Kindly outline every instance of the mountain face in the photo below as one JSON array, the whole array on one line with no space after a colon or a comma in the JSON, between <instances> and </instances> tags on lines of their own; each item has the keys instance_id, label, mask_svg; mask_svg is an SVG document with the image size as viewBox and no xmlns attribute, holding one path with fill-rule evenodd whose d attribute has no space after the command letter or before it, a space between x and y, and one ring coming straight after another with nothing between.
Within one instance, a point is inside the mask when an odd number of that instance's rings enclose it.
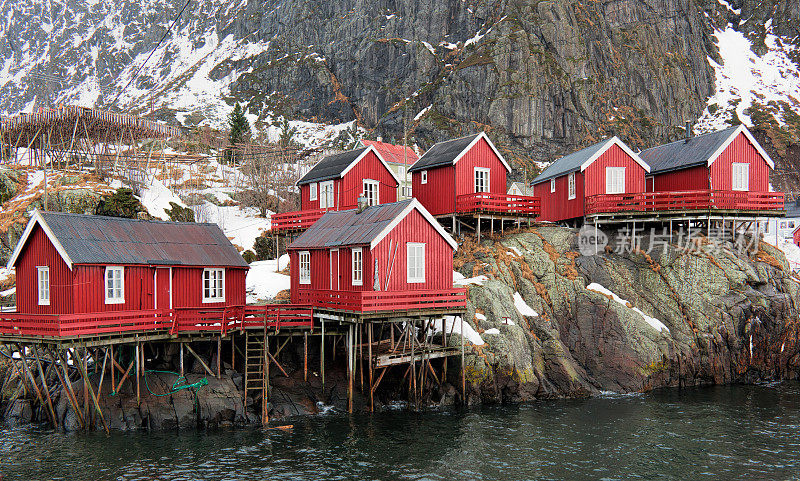
<instances>
[{"instance_id":1,"label":"mountain face","mask_svg":"<svg viewBox=\"0 0 800 481\"><path fill-rule=\"evenodd\" d=\"M725 31L744 42L753 56L777 55L784 65L780 75L790 83L788 87L771 85L778 93L800 87L797 75L798 2L794 0L551 0L547 1L407 0L273 0L251 1L190 0L172 29L166 32L186 3L180 0L170 5L154 1L0 0L0 112L13 113L49 103L72 103L144 113L190 125L221 126L234 101L242 102L253 119L268 122L281 117L335 123L356 120L360 126L389 139L402 137L405 128L426 148L433 141L486 128L519 165L531 160L547 161L606 135L617 134L637 149L682 135L686 119L698 120L698 129L710 130L728 121L775 122L789 145L800 137L800 126L786 121L787 113L800 111L799 96L786 95L769 108L770 95L745 95L739 90L767 87L737 85L723 69L733 61L722 57L717 45ZM754 120L747 109L764 100L764 113Z\"/></svg>"}]
</instances>

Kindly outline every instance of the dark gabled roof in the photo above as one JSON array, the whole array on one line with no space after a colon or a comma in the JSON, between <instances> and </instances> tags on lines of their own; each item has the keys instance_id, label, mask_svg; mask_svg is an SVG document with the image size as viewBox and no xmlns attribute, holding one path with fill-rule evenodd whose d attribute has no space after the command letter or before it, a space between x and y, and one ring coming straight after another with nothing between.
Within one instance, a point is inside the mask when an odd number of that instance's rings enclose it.
<instances>
[{"instance_id":1,"label":"dark gabled roof","mask_svg":"<svg viewBox=\"0 0 800 481\"><path fill-rule=\"evenodd\" d=\"M360 213L355 209L343 211L330 211L325 214L289 246L290 249L317 249L346 246L375 245L401 220L415 208L435 230L456 250L457 244L446 232L438 222L416 199L410 199L393 203L376 205L368 207Z\"/></svg>"},{"instance_id":2,"label":"dark gabled roof","mask_svg":"<svg viewBox=\"0 0 800 481\"><path fill-rule=\"evenodd\" d=\"M468 147L481 134L479 133L463 137L437 143L424 153L422 157L409 169L409 172L417 171L447 165L452 165L454 161L462 151Z\"/></svg>"},{"instance_id":3,"label":"dark gabled roof","mask_svg":"<svg viewBox=\"0 0 800 481\"><path fill-rule=\"evenodd\" d=\"M608 144L609 139L605 139L583 149L560 158L553 162L547 167L533 180L532 184L537 184L576 171L580 171L582 165L596 154Z\"/></svg>"},{"instance_id":4,"label":"dark gabled roof","mask_svg":"<svg viewBox=\"0 0 800 481\"><path fill-rule=\"evenodd\" d=\"M36 211L31 221L39 223L53 242L68 264L124 264L247 267L247 263L217 225L212 223L185 223L139 220L123 218ZM12 261L18 256L16 250ZM26 240L25 234L19 243Z\"/></svg>"},{"instance_id":5,"label":"dark gabled roof","mask_svg":"<svg viewBox=\"0 0 800 481\"><path fill-rule=\"evenodd\" d=\"M334 179L340 177L347 167L362 155L370 146L365 147L340 153L327 156L321 160L305 175L297 182L298 186L309 183Z\"/></svg>"},{"instance_id":6,"label":"dark gabled roof","mask_svg":"<svg viewBox=\"0 0 800 481\"><path fill-rule=\"evenodd\" d=\"M731 127L724 130L701 135L650 148L641 152L639 156L652 167L651 174L659 173L701 165L705 165L709 159L731 136L739 127Z\"/></svg>"},{"instance_id":7,"label":"dark gabled roof","mask_svg":"<svg viewBox=\"0 0 800 481\"><path fill-rule=\"evenodd\" d=\"M369 244L399 215L414 201L410 199L398 202L367 207L364 211L358 213L356 209L341 211L330 211L325 214L288 247L306 249Z\"/></svg>"}]
</instances>

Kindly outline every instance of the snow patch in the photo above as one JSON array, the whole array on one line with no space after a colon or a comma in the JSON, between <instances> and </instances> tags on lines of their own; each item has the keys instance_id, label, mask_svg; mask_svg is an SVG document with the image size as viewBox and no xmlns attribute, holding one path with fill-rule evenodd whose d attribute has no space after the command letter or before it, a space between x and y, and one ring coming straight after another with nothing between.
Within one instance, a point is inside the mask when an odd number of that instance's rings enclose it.
<instances>
[{"instance_id":1,"label":"snow patch","mask_svg":"<svg viewBox=\"0 0 800 481\"><path fill-rule=\"evenodd\" d=\"M591 283L585 288L587 289L611 297L616 302L636 312L652 327L660 332L665 330L669 333L669 329L661 321L646 314L639 309L634 307L629 307L629 302L621 298L611 291L597 283Z\"/></svg>"},{"instance_id":2,"label":"snow patch","mask_svg":"<svg viewBox=\"0 0 800 481\"><path fill-rule=\"evenodd\" d=\"M441 333L443 326L449 334L451 332L461 335L461 326L462 322L454 316L447 316L443 319L437 319L433 321L433 333ZM478 346L486 344L481 337L472 327L468 322L464 321L463 323L464 329L463 337L474 345Z\"/></svg>"},{"instance_id":3,"label":"snow patch","mask_svg":"<svg viewBox=\"0 0 800 481\"><path fill-rule=\"evenodd\" d=\"M519 292L515 292L513 298L514 296L514 303L515 307L520 314L524 316L533 317L538 317L538 313L529 306L522 297Z\"/></svg>"},{"instance_id":4,"label":"snow patch","mask_svg":"<svg viewBox=\"0 0 800 481\"><path fill-rule=\"evenodd\" d=\"M274 299L280 291L286 290L290 288L290 276L276 272L277 261L273 259L272 260L258 261L251 263L246 277L247 303L253 303L269 299ZM281 265L285 265L284 262L288 262L288 257L281 256Z\"/></svg>"},{"instance_id":5,"label":"snow patch","mask_svg":"<svg viewBox=\"0 0 800 481\"><path fill-rule=\"evenodd\" d=\"M484 275L474 277L458 279L454 279L454 285L460 287L471 285L483 285L488 279L488 277Z\"/></svg>"},{"instance_id":6,"label":"snow patch","mask_svg":"<svg viewBox=\"0 0 800 481\"><path fill-rule=\"evenodd\" d=\"M500 333L499 329L495 328L491 328L484 331L484 334L491 335L499 335Z\"/></svg>"}]
</instances>

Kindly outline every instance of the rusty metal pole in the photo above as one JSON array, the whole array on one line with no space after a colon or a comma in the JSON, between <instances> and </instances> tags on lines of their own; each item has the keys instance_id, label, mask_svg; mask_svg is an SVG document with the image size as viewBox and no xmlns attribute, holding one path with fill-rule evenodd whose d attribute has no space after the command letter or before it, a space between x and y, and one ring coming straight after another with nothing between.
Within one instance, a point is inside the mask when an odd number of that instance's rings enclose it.
<instances>
[{"instance_id":1,"label":"rusty metal pole","mask_svg":"<svg viewBox=\"0 0 800 481\"><path fill-rule=\"evenodd\" d=\"M467 402L466 397L466 388L465 365L465 354L464 331L464 323L463 316L464 315L460 316L461 332L461 366L462 388L462 402L466 405Z\"/></svg>"}]
</instances>

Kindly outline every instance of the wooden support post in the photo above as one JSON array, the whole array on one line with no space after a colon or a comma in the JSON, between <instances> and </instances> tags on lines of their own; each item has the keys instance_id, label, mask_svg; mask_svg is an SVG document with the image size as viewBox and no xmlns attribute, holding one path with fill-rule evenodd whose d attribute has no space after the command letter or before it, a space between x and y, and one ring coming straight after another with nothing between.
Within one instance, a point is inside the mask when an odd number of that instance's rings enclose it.
<instances>
[{"instance_id":1,"label":"wooden support post","mask_svg":"<svg viewBox=\"0 0 800 481\"><path fill-rule=\"evenodd\" d=\"M480 243L480 234L481 220L481 216L479 215L478 214L477 219L476 234L477 238L477 242Z\"/></svg>"},{"instance_id":2,"label":"wooden support post","mask_svg":"<svg viewBox=\"0 0 800 481\"><path fill-rule=\"evenodd\" d=\"M49 387L46 381L46 377L43 370L39 356L38 352L38 348L34 345L34 353L35 359L40 377L41 384L45 394L47 402L47 407L48 409L55 428L58 429L59 425L53 406L51 397Z\"/></svg>"},{"instance_id":3,"label":"wooden support post","mask_svg":"<svg viewBox=\"0 0 800 481\"><path fill-rule=\"evenodd\" d=\"M116 385L115 376L115 366L116 362L114 358L114 348L113 344L109 346L110 356L112 364L111 365L111 379L112 391Z\"/></svg>"},{"instance_id":4,"label":"wooden support post","mask_svg":"<svg viewBox=\"0 0 800 481\"><path fill-rule=\"evenodd\" d=\"M140 375L141 371L140 360L140 345L137 340L135 347L135 354L136 376L136 393L137 407L140 406L140 380L141 376Z\"/></svg>"},{"instance_id":5,"label":"wooden support post","mask_svg":"<svg viewBox=\"0 0 800 481\"><path fill-rule=\"evenodd\" d=\"M363 333L364 325L363 323L357 326L357 335L358 357L359 361L358 362L359 382L360 392L364 393L363 392L363 381L364 377L363 372Z\"/></svg>"},{"instance_id":6,"label":"wooden support post","mask_svg":"<svg viewBox=\"0 0 800 481\"><path fill-rule=\"evenodd\" d=\"M60 355L58 358L53 352L49 352L49 354L51 361L55 367L55 371L69 402L82 429L84 428L84 420L81 414L79 406L71 385L65 365L60 362ZM60 372L59 367L63 368L64 375Z\"/></svg>"},{"instance_id":7,"label":"wooden support post","mask_svg":"<svg viewBox=\"0 0 800 481\"><path fill-rule=\"evenodd\" d=\"M213 377L215 376L215 374L211 369L188 344L185 347L202 366L209 375Z\"/></svg>"},{"instance_id":8,"label":"wooden support post","mask_svg":"<svg viewBox=\"0 0 800 481\"><path fill-rule=\"evenodd\" d=\"M320 367L321 383L323 394L324 396L325 380L325 322L323 319L321 322L321 334L320 338L321 342L320 351Z\"/></svg>"},{"instance_id":9,"label":"wooden support post","mask_svg":"<svg viewBox=\"0 0 800 481\"><path fill-rule=\"evenodd\" d=\"M374 412L373 384L374 374L374 366L372 354L373 330L373 324L369 322L368 327L368 331L367 335L368 339L368 362L369 374L370 400L370 412Z\"/></svg>"},{"instance_id":10,"label":"wooden support post","mask_svg":"<svg viewBox=\"0 0 800 481\"><path fill-rule=\"evenodd\" d=\"M235 372L235 350L236 352L234 339L235 333L233 332L232 331L230 336L231 338L231 370Z\"/></svg>"},{"instance_id":11,"label":"wooden support post","mask_svg":"<svg viewBox=\"0 0 800 481\"><path fill-rule=\"evenodd\" d=\"M219 335L217 341L217 367L216 365L217 370L216 375L217 379L221 379L221 356L222 340L221 335Z\"/></svg>"},{"instance_id":12,"label":"wooden support post","mask_svg":"<svg viewBox=\"0 0 800 481\"><path fill-rule=\"evenodd\" d=\"M308 332L304 332L304 381L308 380L307 376L308 372Z\"/></svg>"},{"instance_id":13,"label":"wooden support post","mask_svg":"<svg viewBox=\"0 0 800 481\"><path fill-rule=\"evenodd\" d=\"M348 413L353 413L353 401L354 369L354 351L353 347L354 343L353 341L354 333L352 324L348 326L346 349L347 351L348 375Z\"/></svg>"},{"instance_id":14,"label":"wooden support post","mask_svg":"<svg viewBox=\"0 0 800 481\"><path fill-rule=\"evenodd\" d=\"M464 323L463 316L464 315L460 316L461 330L461 364L462 396L462 400L463 404L467 405L466 392L466 388L465 365L465 355L464 332Z\"/></svg>"},{"instance_id":15,"label":"wooden support post","mask_svg":"<svg viewBox=\"0 0 800 481\"><path fill-rule=\"evenodd\" d=\"M415 329L415 321L411 321L411 324L408 328L408 338L410 342L411 354L411 375L410 382L413 389L413 398L415 409L417 406L417 389L416 374L415 351L415 345L416 335L414 331Z\"/></svg>"},{"instance_id":16,"label":"wooden support post","mask_svg":"<svg viewBox=\"0 0 800 481\"><path fill-rule=\"evenodd\" d=\"M267 329L264 327L264 369L262 370L264 381L264 391L261 400L261 425L266 426L269 422L269 336L267 336Z\"/></svg>"},{"instance_id":17,"label":"wooden support post","mask_svg":"<svg viewBox=\"0 0 800 481\"><path fill-rule=\"evenodd\" d=\"M179 353L180 377L184 377L185 373L184 368L184 343L180 341L179 346L180 346Z\"/></svg>"},{"instance_id":18,"label":"wooden support post","mask_svg":"<svg viewBox=\"0 0 800 481\"><path fill-rule=\"evenodd\" d=\"M93 389L90 385L88 378L88 375L86 361L86 356L80 366L81 368L84 379L84 386L86 386L91 396L93 403L103 425L105 431L108 436L110 434L108 426L106 423L103 413L100 407L98 399L95 394Z\"/></svg>"}]
</instances>

